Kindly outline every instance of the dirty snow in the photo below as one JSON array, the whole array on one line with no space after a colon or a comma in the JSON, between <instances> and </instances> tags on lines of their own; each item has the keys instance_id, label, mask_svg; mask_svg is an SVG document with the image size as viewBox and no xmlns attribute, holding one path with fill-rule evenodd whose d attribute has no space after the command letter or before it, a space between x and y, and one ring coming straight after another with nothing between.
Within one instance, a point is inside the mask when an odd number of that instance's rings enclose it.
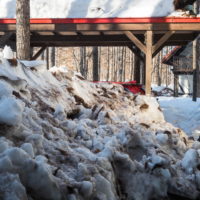
<instances>
[{"instance_id":1,"label":"dirty snow","mask_svg":"<svg viewBox=\"0 0 200 200\"><path fill-rule=\"evenodd\" d=\"M163 114L156 99L148 97L134 95L125 91L122 86L113 84L96 84L86 81L78 74L63 67L59 68L55 67L48 71L41 67L28 68L19 60L17 66L11 66L10 61L3 58L0 65L0 105L5 105L0 110L0 134L0 199L5 200L9 199L24 200L30 199L59 200L87 200L91 199L108 200L131 199L142 200L171 198L171 194L192 199L199 198L200 176L198 165L200 161L199 142L189 139L181 129L175 127L169 123L165 122Z\"/></svg>"},{"instance_id":2,"label":"dirty snow","mask_svg":"<svg viewBox=\"0 0 200 200\"><path fill-rule=\"evenodd\" d=\"M184 13L180 12L175 12L173 5L173 0L139 0L141 1L135 0L103 0L31 0L31 17L34 18L86 18L84 17L91 18L96 18L96 17L100 18L109 17L155 17L172 15L175 16L180 16ZM16 0L0 0L0 18L15 18L15 4Z\"/></svg>"}]
</instances>

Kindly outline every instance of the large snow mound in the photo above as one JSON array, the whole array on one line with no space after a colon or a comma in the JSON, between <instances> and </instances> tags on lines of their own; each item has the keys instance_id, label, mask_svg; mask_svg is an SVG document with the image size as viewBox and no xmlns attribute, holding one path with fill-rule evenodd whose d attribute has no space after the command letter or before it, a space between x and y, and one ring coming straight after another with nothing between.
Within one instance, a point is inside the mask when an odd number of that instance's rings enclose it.
<instances>
[{"instance_id":1,"label":"large snow mound","mask_svg":"<svg viewBox=\"0 0 200 200\"><path fill-rule=\"evenodd\" d=\"M31 17L34 18L86 18L84 17L90 18L94 18L99 17L97 18L110 17L152 17L167 16L172 13L173 13L174 9L173 4L173 0L113 0L30 0L31 12ZM0 18L15 18L15 8L16 0L0 0Z\"/></svg>"},{"instance_id":2,"label":"large snow mound","mask_svg":"<svg viewBox=\"0 0 200 200\"><path fill-rule=\"evenodd\" d=\"M134 199L138 200L161 199L173 199L182 197L190 199L199 199L200 179L199 165L200 161L200 145L198 141L189 140L183 131L165 122L163 114L156 99L148 97L134 95L125 91L122 86L118 85L105 83L95 84L83 79L80 74L70 71L63 67L59 68L55 67L48 71L42 66L33 67L33 63L18 61L18 66L12 66L9 60L1 59L0 70L0 172L0 199L5 200L9 199L22 200L30 199L35 200L123 200Z\"/></svg>"}]
</instances>

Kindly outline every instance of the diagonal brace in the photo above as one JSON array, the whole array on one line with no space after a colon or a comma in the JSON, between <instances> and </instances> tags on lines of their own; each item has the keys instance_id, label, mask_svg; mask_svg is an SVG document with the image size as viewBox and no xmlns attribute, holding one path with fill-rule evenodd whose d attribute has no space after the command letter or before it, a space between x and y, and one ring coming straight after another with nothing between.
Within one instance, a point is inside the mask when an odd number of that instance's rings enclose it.
<instances>
[{"instance_id":1,"label":"diagonal brace","mask_svg":"<svg viewBox=\"0 0 200 200\"><path fill-rule=\"evenodd\" d=\"M131 31L126 31L124 32L129 39L141 50L144 54L146 54L146 50L147 52L146 47Z\"/></svg>"},{"instance_id":2,"label":"diagonal brace","mask_svg":"<svg viewBox=\"0 0 200 200\"><path fill-rule=\"evenodd\" d=\"M43 52L46 48L46 46L42 46L44 47L41 47L38 51L31 59L32 60L36 60Z\"/></svg>"},{"instance_id":3,"label":"diagonal brace","mask_svg":"<svg viewBox=\"0 0 200 200\"><path fill-rule=\"evenodd\" d=\"M159 39L155 45L153 45L153 54L159 50L164 44L175 32L176 31L169 31L167 32Z\"/></svg>"}]
</instances>

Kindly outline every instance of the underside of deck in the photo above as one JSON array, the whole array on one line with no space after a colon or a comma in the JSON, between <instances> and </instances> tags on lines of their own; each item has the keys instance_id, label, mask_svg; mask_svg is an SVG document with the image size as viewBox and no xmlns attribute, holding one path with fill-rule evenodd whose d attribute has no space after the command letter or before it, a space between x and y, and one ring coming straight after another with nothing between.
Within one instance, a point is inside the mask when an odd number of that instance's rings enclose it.
<instances>
[{"instance_id":1,"label":"underside of deck","mask_svg":"<svg viewBox=\"0 0 200 200\"><path fill-rule=\"evenodd\" d=\"M94 19L96 18L82 19L31 19L31 47L41 47L41 52L45 47L54 46L60 47L89 46L127 46L135 53L136 53L135 49L138 49L146 55L146 94L150 94L150 85L152 65L152 58L165 46L185 45L194 40L200 32L200 18L197 17L193 18L182 18L169 17L165 18L102 18ZM15 48L16 38L16 19L0 19L0 46L2 46L6 43Z\"/></svg>"}]
</instances>

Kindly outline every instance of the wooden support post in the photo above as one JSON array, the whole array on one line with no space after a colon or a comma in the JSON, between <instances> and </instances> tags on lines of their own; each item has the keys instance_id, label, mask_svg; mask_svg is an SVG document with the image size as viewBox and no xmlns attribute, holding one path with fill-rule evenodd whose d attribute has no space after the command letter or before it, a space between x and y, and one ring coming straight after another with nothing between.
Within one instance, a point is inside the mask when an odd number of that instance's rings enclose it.
<instances>
[{"instance_id":1,"label":"wooden support post","mask_svg":"<svg viewBox=\"0 0 200 200\"><path fill-rule=\"evenodd\" d=\"M152 31L147 31L146 34L146 62L145 83L145 91L147 96L150 96L151 94L151 80L152 76L153 62L153 33Z\"/></svg>"},{"instance_id":2,"label":"wooden support post","mask_svg":"<svg viewBox=\"0 0 200 200\"><path fill-rule=\"evenodd\" d=\"M199 51L198 43L198 39L195 39L193 42L193 73L194 71L193 76L193 101L197 101L198 94L199 84L199 65L198 61L199 57L198 59L199 54L198 49ZM197 2L194 4L194 12L197 14L199 11L199 3L198 1L198 5Z\"/></svg>"},{"instance_id":3,"label":"wooden support post","mask_svg":"<svg viewBox=\"0 0 200 200\"><path fill-rule=\"evenodd\" d=\"M195 41L193 43L193 101L197 101L197 82L198 76L197 78L198 73L196 72L198 71L197 67L198 69L197 64L197 39L195 39Z\"/></svg>"}]
</instances>

